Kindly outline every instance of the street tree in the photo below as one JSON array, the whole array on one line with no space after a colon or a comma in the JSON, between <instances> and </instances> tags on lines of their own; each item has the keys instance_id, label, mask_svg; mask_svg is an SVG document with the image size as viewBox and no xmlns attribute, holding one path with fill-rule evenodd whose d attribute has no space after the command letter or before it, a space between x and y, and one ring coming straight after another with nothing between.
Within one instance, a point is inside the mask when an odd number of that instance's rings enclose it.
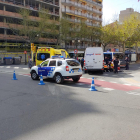
<instances>
[{"instance_id":1,"label":"street tree","mask_svg":"<svg viewBox=\"0 0 140 140\"><path fill-rule=\"evenodd\" d=\"M48 10L44 9L41 9L38 13L38 17L33 18L31 15L32 13L33 12L27 9L21 9L17 11L21 18L17 24L17 26L13 26L11 23L13 22L12 19L9 20L7 24L9 28L10 28L14 35L15 35L19 38L23 40L28 44L33 43L39 41L40 38L41 40L43 36L44 37L48 40L49 35L50 37L51 31L50 33L52 25L54 22L52 23L50 19L50 14L49 16Z\"/></svg>"},{"instance_id":2,"label":"street tree","mask_svg":"<svg viewBox=\"0 0 140 140\"><path fill-rule=\"evenodd\" d=\"M66 17L64 17L60 19L59 33L60 37L60 41L61 43L64 42L65 46L66 51L67 49L67 48L66 44L69 43L70 39L71 41L72 27L72 26L68 18Z\"/></svg>"}]
</instances>

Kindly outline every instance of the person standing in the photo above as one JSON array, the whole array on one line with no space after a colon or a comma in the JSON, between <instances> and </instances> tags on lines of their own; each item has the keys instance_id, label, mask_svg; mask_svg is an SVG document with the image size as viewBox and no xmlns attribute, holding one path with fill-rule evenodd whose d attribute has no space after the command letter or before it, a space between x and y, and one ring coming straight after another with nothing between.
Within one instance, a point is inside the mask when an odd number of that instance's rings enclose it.
<instances>
[{"instance_id":1,"label":"person standing","mask_svg":"<svg viewBox=\"0 0 140 140\"><path fill-rule=\"evenodd\" d=\"M84 62L84 58L82 58L81 61L81 66L83 70Z\"/></svg>"},{"instance_id":2,"label":"person standing","mask_svg":"<svg viewBox=\"0 0 140 140\"><path fill-rule=\"evenodd\" d=\"M114 58L114 71L115 69L114 73L118 73L118 64L119 62L117 58Z\"/></svg>"},{"instance_id":3,"label":"person standing","mask_svg":"<svg viewBox=\"0 0 140 140\"><path fill-rule=\"evenodd\" d=\"M106 56L104 61L107 67L106 71L109 72L109 60Z\"/></svg>"},{"instance_id":4,"label":"person standing","mask_svg":"<svg viewBox=\"0 0 140 140\"><path fill-rule=\"evenodd\" d=\"M32 59L30 59L28 63L28 67L31 69L33 64L32 61Z\"/></svg>"},{"instance_id":5,"label":"person standing","mask_svg":"<svg viewBox=\"0 0 140 140\"><path fill-rule=\"evenodd\" d=\"M129 61L128 57L125 58L126 64L126 70L129 70Z\"/></svg>"}]
</instances>

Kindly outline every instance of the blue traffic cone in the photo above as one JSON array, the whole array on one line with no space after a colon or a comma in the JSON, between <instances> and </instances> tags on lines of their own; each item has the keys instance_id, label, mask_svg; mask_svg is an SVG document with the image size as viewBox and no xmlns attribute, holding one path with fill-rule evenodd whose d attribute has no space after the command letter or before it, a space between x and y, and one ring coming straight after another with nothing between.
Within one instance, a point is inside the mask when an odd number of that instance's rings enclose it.
<instances>
[{"instance_id":1,"label":"blue traffic cone","mask_svg":"<svg viewBox=\"0 0 140 140\"><path fill-rule=\"evenodd\" d=\"M94 81L94 77L92 77L92 79L91 88L88 90L93 91L97 91L95 88Z\"/></svg>"},{"instance_id":2,"label":"blue traffic cone","mask_svg":"<svg viewBox=\"0 0 140 140\"><path fill-rule=\"evenodd\" d=\"M40 83L37 84L40 85L45 85L44 81L43 83L43 78L41 73L40 79Z\"/></svg>"},{"instance_id":3,"label":"blue traffic cone","mask_svg":"<svg viewBox=\"0 0 140 140\"><path fill-rule=\"evenodd\" d=\"M11 80L18 80L16 77L15 70L13 74L13 79Z\"/></svg>"}]
</instances>

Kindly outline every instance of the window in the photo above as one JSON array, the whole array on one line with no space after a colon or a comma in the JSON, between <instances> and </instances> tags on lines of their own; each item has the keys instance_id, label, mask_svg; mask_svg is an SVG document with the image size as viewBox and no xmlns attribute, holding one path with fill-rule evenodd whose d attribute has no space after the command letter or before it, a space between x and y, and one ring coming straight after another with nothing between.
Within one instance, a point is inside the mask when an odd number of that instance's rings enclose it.
<instances>
[{"instance_id":1,"label":"window","mask_svg":"<svg viewBox=\"0 0 140 140\"><path fill-rule=\"evenodd\" d=\"M48 64L49 60L44 62L40 65L43 67L46 67Z\"/></svg>"},{"instance_id":2,"label":"window","mask_svg":"<svg viewBox=\"0 0 140 140\"><path fill-rule=\"evenodd\" d=\"M56 60L54 60L50 61L49 67L50 66L56 66Z\"/></svg>"},{"instance_id":3,"label":"window","mask_svg":"<svg viewBox=\"0 0 140 140\"><path fill-rule=\"evenodd\" d=\"M57 66L61 66L62 65L62 61L58 61Z\"/></svg>"},{"instance_id":4,"label":"window","mask_svg":"<svg viewBox=\"0 0 140 140\"><path fill-rule=\"evenodd\" d=\"M45 59L50 58L50 54L48 53L38 53L37 56L37 60L47 60Z\"/></svg>"},{"instance_id":5,"label":"window","mask_svg":"<svg viewBox=\"0 0 140 140\"><path fill-rule=\"evenodd\" d=\"M79 61L75 60L67 60L67 64L71 66L79 66L80 65Z\"/></svg>"}]
</instances>

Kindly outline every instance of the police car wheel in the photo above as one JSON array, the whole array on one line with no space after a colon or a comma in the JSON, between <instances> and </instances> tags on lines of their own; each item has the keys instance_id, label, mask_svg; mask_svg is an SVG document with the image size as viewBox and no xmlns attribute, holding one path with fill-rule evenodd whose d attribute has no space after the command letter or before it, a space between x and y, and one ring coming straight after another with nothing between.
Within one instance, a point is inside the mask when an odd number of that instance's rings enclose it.
<instances>
[{"instance_id":1,"label":"police car wheel","mask_svg":"<svg viewBox=\"0 0 140 140\"><path fill-rule=\"evenodd\" d=\"M59 73L55 75L55 82L58 84L63 83L64 80L62 76L61 77L61 73L60 75Z\"/></svg>"},{"instance_id":2,"label":"police car wheel","mask_svg":"<svg viewBox=\"0 0 140 140\"><path fill-rule=\"evenodd\" d=\"M37 80L39 78L36 72L33 71L31 74L31 78L34 80Z\"/></svg>"},{"instance_id":3,"label":"police car wheel","mask_svg":"<svg viewBox=\"0 0 140 140\"><path fill-rule=\"evenodd\" d=\"M80 79L80 77L76 77L78 78L72 78L74 82L78 82Z\"/></svg>"}]
</instances>

